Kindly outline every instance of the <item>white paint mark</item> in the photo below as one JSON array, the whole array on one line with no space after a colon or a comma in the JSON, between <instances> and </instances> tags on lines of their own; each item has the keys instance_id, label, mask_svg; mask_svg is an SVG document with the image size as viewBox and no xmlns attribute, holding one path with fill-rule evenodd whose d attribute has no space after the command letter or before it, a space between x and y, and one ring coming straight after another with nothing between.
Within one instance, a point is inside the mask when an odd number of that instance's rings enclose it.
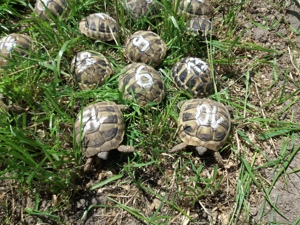
<instances>
[{"instance_id":1,"label":"white paint mark","mask_svg":"<svg viewBox=\"0 0 300 225\"><path fill-rule=\"evenodd\" d=\"M141 50L141 51L145 51L149 46L150 45L149 41L144 38L140 35L136 36L132 41L132 44L136 47L142 47Z\"/></svg>"},{"instance_id":2,"label":"white paint mark","mask_svg":"<svg viewBox=\"0 0 300 225\"><path fill-rule=\"evenodd\" d=\"M146 73L142 73L142 74L140 73L141 71L145 66L141 65L143 66L140 66L137 70L137 71L135 75L135 79L137 80L137 84L142 87L145 88L150 88L152 87L154 82L153 83L153 79L151 75ZM144 78L144 81L141 79ZM147 80L145 83L145 79Z\"/></svg>"},{"instance_id":3,"label":"white paint mark","mask_svg":"<svg viewBox=\"0 0 300 225\"><path fill-rule=\"evenodd\" d=\"M8 36L5 37L0 40L0 50L6 48L7 53L9 53L12 49L12 48L16 46L16 40L12 37L8 35Z\"/></svg>"},{"instance_id":4,"label":"white paint mark","mask_svg":"<svg viewBox=\"0 0 300 225\"><path fill-rule=\"evenodd\" d=\"M204 72L208 69L208 65L203 61L197 58L191 58L190 62L189 60L187 63L187 70L189 74L192 69L193 69L200 73L200 72ZM191 60L194 60L196 62L191 62Z\"/></svg>"},{"instance_id":5,"label":"white paint mark","mask_svg":"<svg viewBox=\"0 0 300 225\"><path fill-rule=\"evenodd\" d=\"M99 128L100 126L108 117L104 116L99 118L97 117L97 113L95 109L96 108L92 108L90 112L89 111L85 111L83 114L83 118L82 122L85 123L86 123L83 130L86 132L90 130L94 130ZM90 114L90 115L87 114L91 113Z\"/></svg>"},{"instance_id":6,"label":"white paint mark","mask_svg":"<svg viewBox=\"0 0 300 225\"><path fill-rule=\"evenodd\" d=\"M48 7L48 0L40 0L37 4L37 8L41 11L45 11L45 9L44 5Z\"/></svg>"},{"instance_id":7,"label":"white paint mark","mask_svg":"<svg viewBox=\"0 0 300 225\"><path fill-rule=\"evenodd\" d=\"M152 3L152 0L147 0L145 1L149 4Z\"/></svg>"},{"instance_id":8,"label":"white paint mark","mask_svg":"<svg viewBox=\"0 0 300 225\"><path fill-rule=\"evenodd\" d=\"M103 13L95 13L94 15L102 19L106 19L105 18L107 15Z\"/></svg>"},{"instance_id":9,"label":"white paint mark","mask_svg":"<svg viewBox=\"0 0 300 225\"><path fill-rule=\"evenodd\" d=\"M79 54L79 57L77 54L76 65L77 69L78 67L78 73L80 73L85 70L91 65L92 65L97 62L97 60L92 58L92 57L91 53L87 52L82 52L83 53Z\"/></svg>"},{"instance_id":10,"label":"white paint mark","mask_svg":"<svg viewBox=\"0 0 300 225\"><path fill-rule=\"evenodd\" d=\"M202 104L198 106L197 105L196 112L197 110L196 116L196 120L198 125L201 126L208 126L210 123L210 125L213 129L217 129L220 123L222 123L224 119L223 117L217 118L216 119L217 107L215 106L213 106L211 111L211 106L206 104ZM203 112L205 115L204 119L203 117Z\"/></svg>"}]
</instances>

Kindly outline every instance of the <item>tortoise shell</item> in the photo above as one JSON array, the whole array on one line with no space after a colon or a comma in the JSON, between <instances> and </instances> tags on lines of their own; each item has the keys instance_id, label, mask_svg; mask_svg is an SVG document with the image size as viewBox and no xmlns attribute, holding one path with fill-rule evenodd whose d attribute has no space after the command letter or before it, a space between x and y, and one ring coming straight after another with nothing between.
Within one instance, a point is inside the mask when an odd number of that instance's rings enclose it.
<instances>
[{"instance_id":1,"label":"tortoise shell","mask_svg":"<svg viewBox=\"0 0 300 225\"><path fill-rule=\"evenodd\" d=\"M79 28L81 32L82 33L91 38L95 40L107 41L111 41L115 39L118 35L118 29L117 22L111 17L106 14L102 13L94 13L82 19L79 24Z\"/></svg>"},{"instance_id":2,"label":"tortoise shell","mask_svg":"<svg viewBox=\"0 0 300 225\"><path fill-rule=\"evenodd\" d=\"M122 69L123 74L119 78L119 89L122 93L124 90L124 98L129 99L135 98L138 104L142 106L146 105L149 102L155 102L160 103L164 99L165 95L165 86L163 81L161 77L157 71L153 68L143 63L133 63L128 65ZM131 95L134 94L134 96Z\"/></svg>"},{"instance_id":3,"label":"tortoise shell","mask_svg":"<svg viewBox=\"0 0 300 225\"><path fill-rule=\"evenodd\" d=\"M0 39L0 66L3 66L7 64L7 59L11 57L11 54L13 50L15 50L21 54L24 55L26 55L26 51L30 50L31 48L31 44L32 42L30 36L22 34L12 33Z\"/></svg>"},{"instance_id":4,"label":"tortoise shell","mask_svg":"<svg viewBox=\"0 0 300 225\"><path fill-rule=\"evenodd\" d=\"M123 141L124 131L125 128L123 115L120 110L118 106L113 102L98 102L88 106L84 108L82 112L78 114L75 123L75 129L76 141L78 144L82 143L83 151L86 157L91 157L102 152L107 152L113 149L117 149L122 141Z\"/></svg>"},{"instance_id":5,"label":"tortoise shell","mask_svg":"<svg viewBox=\"0 0 300 225\"><path fill-rule=\"evenodd\" d=\"M75 75L75 79L81 89L84 90L92 89L103 84L109 76L113 74L114 71L109 61L101 54L96 52L87 51L83 51L76 54L73 58L71 65L71 72Z\"/></svg>"},{"instance_id":6,"label":"tortoise shell","mask_svg":"<svg viewBox=\"0 0 300 225\"><path fill-rule=\"evenodd\" d=\"M209 0L181 0L178 8L180 13L184 14L185 15L189 18L196 16L207 17L208 19L212 18L213 14L213 8Z\"/></svg>"},{"instance_id":7,"label":"tortoise shell","mask_svg":"<svg viewBox=\"0 0 300 225\"><path fill-rule=\"evenodd\" d=\"M189 92L190 92L196 97L207 95L213 91L213 82L209 65L205 62L198 58L192 57L185 57L180 60L173 66L172 71L172 75L176 84L178 88L183 88Z\"/></svg>"},{"instance_id":8,"label":"tortoise shell","mask_svg":"<svg viewBox=\"0 0 300 225\"><path fill-rule=\"evenodd\" d=\"M191 33L192 33L196 34L200 32L201 33L205 36L212 30L212 22L209 20L205 18L197 16L196 16L192 18L187 22L187 30Z\"/></svg>"},{"instance_id":9,"label":"tortoise shell","mask_svg":"<svg viewBox=\"0 0 300 225\"><path fill-rule=\"evenodd\" d=\"M166 55L167 46L160 36L155 33L151 31L137 31L129 38L127 40L125 44L125 56L132 62L139 62L148 64L155 68L156 67L160 64L165 57Z\"/></svg>"},{"instance_id":10,"label":"tortoise shell","mask_svg":"<svg viewBox=\"0 0 300 225\"><path fill-rule=\"evenodd\" d=\"M191 146L200 146L214 151L218 151L222 147L226 141L230 132L231 127L230 114L226 106L223 105L223 104L210 99L202 98L204 99L192 99L187 101L182 105L179 116L178 121L179 136L184 143Z\"/></svg>"},{"instance_id":11,"label":"tortoise shell","mask_svg":"<svg viewBox=\"0 0 300 225\"><path fill-rule=\"evenodd\" d=\"M151 15L154 13L155 9L155 3L151 0L125 0L125 6L128 11L134 20L135 19L136 19L146 15Z\"/></svg>"},{"instance_id":12,"label":"tortoise shell","mask_svg":"<svg viewBox=\"0 0 300 225\"><path fill-rule=\"evenodd\" d=\"M66 0L37 0L35 5L34 12L39 16L48 20L52 17L48 14L50 13L53 17L58 17L62 15L67 13L69 10L70 9L68 4Z\"/></svg>"}]
</instances>

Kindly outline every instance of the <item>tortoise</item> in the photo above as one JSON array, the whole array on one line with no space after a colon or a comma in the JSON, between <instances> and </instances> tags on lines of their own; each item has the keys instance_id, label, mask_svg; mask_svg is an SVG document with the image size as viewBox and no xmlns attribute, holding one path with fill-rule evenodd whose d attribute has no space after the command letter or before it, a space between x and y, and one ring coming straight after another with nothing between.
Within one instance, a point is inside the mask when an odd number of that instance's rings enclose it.
<instances>
[{"instance_id":1,"label":"tortoise","mask_svg":"<svg viewBox=\"0 0 300 225\"><path fill-rule=\"evenodd\" d=\"M171 150L171 152L175 152L183 149L189 146L195 146L197 151L201 155L204 151L208 149L214 151L216 160L221 167L224 166L222 157L219 152L219 150L226 142L230 132L231 126L230 114L226 106L216 101L206 98L201 99L195 99L187 100L181 107L179 116L178 121L178 130L180 139L184 142L175 146Z\"/></svg>"},{"instance_id":2,"label":"tortoise","mask_svg":"<svg viewBox=\"0 0 300 225\"><path fill-rule=\"evenodd\" d=\"M124 3L125 7L132 17L133 19L137 19L143 16L147 15L151 15L154 13L156 4L151 0L124 0Z\"/></svg>"},{"instance_id":3,"label":"tortoise","mask_svg":"<svg viewBox=\"0 0 300 225\"><path fill-rule=\"evenodd\" d=\"M150 65L155 68L156 67L160 64L165 57L166 55L167 47L165 43L160 36L155 33L151 31L136 31L132 36L128 38L125 44L125 57L129 59L132 62L141 62Z\"/></svg>"},{"instance_id":4,"label":"tortoise","mask_svg":"<svg viewBox=\"0 0 300 225\"><path fill-rule=\"evenodd\" d=\"M76 142L80 145L81 143L83 152L86 158L88 158L84 168L85 171L89 170L94 156L98 155L98 158L106 160L108 156L110 150L116 149L121 152L130 152L134 151L134 147L130 146L121 145L124 136L125 128L124 120L122 112L120 110L123 106L117 104L113 102L97 102L91 104L83 109L77 116L75 123L75 130Z\"/></svg>"},{"instance_id":5,"label":"tortoise","mask_svg":"<svg viewBox=\"0 0 300 225\"><path fill-rule=\"evenodd\" d=\"M175 82L178 88L183 88L188 91L192 93L194 97L198 97L207 95L213 91L213 81L210 69L208 64L199 58L193 57L184 57L177 62L172 68L172 75Z\"/></svg>"},{"instance_id":6,"label":"tortoise","mask_svg":"<svg viewBox=\"0 0 300 225\"><path fill-rule=\"evenodd\" d=\"M70 8L67 1L65 0L37 0L35 6L34 11L38 16L48 20L50 20L52 15L52 17L58 17L64 14L64 15L68 13Z\"/></svg>"},{"instance_id":7,"label":"tortoise","mask_svg":"<svg viewBox=\"0 0 300 225\"><path fill-rule=\"evenodd\" d=\"M178 7L179 13L186 15L187 18L191 18L195 16L206 17L204 18L211 19L213 15L213 8L209 0L181 0Z\"/></svg>"},{"instance_id":8,"label":"tortoise","mask_svg":"<svg viewBox=\"0 0 300 225\"><path fill-rule=\"evenodd\" d=\"M115 40L118 35L118 29L117 22L113 18L108 15L104 13L94 13L84 18L80 21L79 26L80 32L91 38L91 39L105 41L110 41Z\"/></svg>"},{"instance_id":9,"label":"tortoise","mask_svg":"<svg viewBox=\"0 0 300 225\"><path fill-rule=\"evenodd\" d=\"M119 84L119 88L120 92L124 92L124 98L131 99L135 98L139 105L143 106L150 102L154 102L159 103L164 99L165 95L165 86L163 81L161 77L157 71L152 67L143 63L132 63L123 68L121 72L124 73L118 78Z\"/></svg>"},{"instance_id":10,"label":"tortoise","mask_svg":"<svg viewBox=\"0 0 300 225\"><path fill-rule=\"evenodd\" d=\"M208 19L204 17L196 16L187 21L186 25L187 29L188 32L192 34L196 34L201 33L205 36L207 36L213 28L212 27L212 22Z\"/></svg>"},{"instance_id":11,"label":"tortoise","mask_svg":"<svg viewBox=\"0 0 300 225\"><path fill-rule=\"evenodd\" d=\"M75 79L79 86L83 90L87 90L95 88L101 85L105 82L108 77L114 73L114 71L109 61L101 54L97 52L91 51L81 51L76 54L73 58L71 64L71 72L75 75Z\"/></svg>"},{"instance_id":12,"label":"tortoise","mask_svg":"<svg viewBox=\"0 0 300 225\"><path fill-rule=\"evenodd\" d=\"M22 55L26 55L27 51L29 51L31 48L31 42L32 44L31 37L29 36L24 34L12 33L0 39L0 66L3 66L7 64L7 59L11 57L11 54L14 49Z\"/></svg>"}]
</instances>

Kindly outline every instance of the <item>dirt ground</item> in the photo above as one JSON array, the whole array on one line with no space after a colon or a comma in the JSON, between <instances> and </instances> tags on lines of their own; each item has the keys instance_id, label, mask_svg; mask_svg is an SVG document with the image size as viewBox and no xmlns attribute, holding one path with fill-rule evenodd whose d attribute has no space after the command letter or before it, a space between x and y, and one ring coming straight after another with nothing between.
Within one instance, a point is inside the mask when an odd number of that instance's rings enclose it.
<instances>
[{"instance_id":1,"label":"dirt ground","mask_svg":"<svg viewBox=\"0 0 300 225\"><path fill-rule=\"evenodd\" d=\"M154 172L157 168L150 168L146 171L137 170L136 175L142 182L140 189L121 178L117 183L109 184L91 191L88 188L117 174L116 164L122 165L123 159L117 159L120 153L115 153L93 173L79 178L72 196L65 196L64 193L50 196L47 194L40 196L38 209L46 213L42 215L29 215L26 210L35 208L35 190L18 191L19 185L10 180L0 185L0 217L9 216L12 224L61 224L57 221L65 221L65 224L82 224L97 225L112 224L141 225L146 223L138 219L139 212L134 210L134 207L150 217L154 214L163 215L174 215L174 219L168 224L220 224L224 225L229 223L229 218L235 203L234 194L238 178L237 174L239 167L236 159L229 153L226 159L226 169L219 172L229 183L223 182L220 186L220 190L227 190L211 194L209 203L199 201L191 208L189 195L184 199L180 198L172 191L178 188L172 181L175 163L171 155L167 154L162 155L162 161L166 163L164 174ZM236 35L242 35L241 40L254 43L271 49L275 49L283 54L276 55L277 75L280 81L273 86L274 72L272 66L264 64L249 71L251 76L250 101L255 107L261 108L261 117L267 118L290 104L289 100L279 105L263 106L271 101L274 96L280 95L284 84L286 89L284 93L291 93L298 89L294 82L299 82L299 74L295 68L294 62L300 62L299 53L300 36L292 33L291 28L300 31L300 7L292 1L288 2L276 0L272 1L262 1L255 0L243 6L244 10L236 14ZM277 224L290 224L300 216L300 171L300 151L298 151L286 171L284 176L280 176L269 195L285 218L264 202L263 194L255 188L251 189L249 208L251 216L250 220L244 220L242 216L237 224L269 224L273 222ZM279 156L283 146L287 143L287 151L292 152L300 146L300 140L296 137L294 143L284 137L263 142L259 141L255 134L247 133L252 141L261 146L267 156L272 159ZM300 123L300 103L295 102L289 110L285 112L277 119ZM175 201L186 210L184 215L169 207L163 201L144 191L144 187L149 187L169 201ZM237 62L245 66L237 69L242 74L246 73L254 58L262 58L268 53L260 53L249 51L246 57ZM229 79L225 85L237 97L245 95L245 88L242 84ZM213 0L213 5L219 9L215 16L215 26L221 25L223 12L228 10L228 6L223 3L219 5L217 0ZM272 183L278 169L269 168L260 172L267 182ZM57 215L57 218L49 216L46 211L66 200L69 203L50 215ZM131 208L125 210L116 206L115 199ZM281 80L283 74L288 72L291 79L287 81ZM193 162L197 165L201 164L198 156L194 155ZM212 168L203 171L204 175L209 177L212 172ZM189 184L184 184L180 187L182 192L189 192L184 188ZM233 141L238 144L240 140L233 134ZM279 8L278 4L287 5L286 9ZM232 83L236 84L235 88L230 88ZM248 153L250 158L253 153ZM187 172L184 176L190 176ZM242 152L248 149L241 149ZM132 210L131 215L128 211Z\"/></svg>"}]
</instances>

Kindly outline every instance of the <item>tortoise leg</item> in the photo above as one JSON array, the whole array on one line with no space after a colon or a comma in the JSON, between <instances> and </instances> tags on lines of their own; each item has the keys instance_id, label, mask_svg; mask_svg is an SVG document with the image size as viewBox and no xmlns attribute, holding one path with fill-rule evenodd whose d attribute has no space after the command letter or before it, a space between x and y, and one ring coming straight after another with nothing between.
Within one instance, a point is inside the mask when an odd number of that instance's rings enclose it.
<instances>
[{"instance_id":1,"label":"tortoise leg","mask_svg":"<svg viewBox=\"0 0 300 225\"><path fill-rule=\"evenodd\" d=\"M123 152L134 152L134 150L135 150L133 146L120 145L117 149L118 151Z\"/></svg>"},{"instance_id":2,"label":"tortoise leg","mask_svg":"<svg viewBox=\"0 0 300 225\"><path fill-rule=\"evenodd\" d=\"M214 154L215 159L217 160L218 164L221 168L225 168L224 167L223 159L221 155L218 151L215 151Z\"/></svg>"},{"instance_id":3,"label":"tortoise leg","mask_svg":"<svg viewBox=\"0 0 300 225\"><path fill-rule=\"evenodd\" d=\"M187 144L186 144L182 142L182 143L179 144L174 146L169 152L171 153L174 152L180 151L186 148L187 146Z\"/></svg>"},{"instance_id":4,"label":"tortoise leg","mask_svg":"<svg viewBox=\"0 0 300 225\"><path fill-rule=\"evenodd\" d=\"M85 164L83 170L85 171L83 172L87 172L90 171L93 159L92 157L88 158L87 159L87 160Z\"/></svg>"}]
</instances>

